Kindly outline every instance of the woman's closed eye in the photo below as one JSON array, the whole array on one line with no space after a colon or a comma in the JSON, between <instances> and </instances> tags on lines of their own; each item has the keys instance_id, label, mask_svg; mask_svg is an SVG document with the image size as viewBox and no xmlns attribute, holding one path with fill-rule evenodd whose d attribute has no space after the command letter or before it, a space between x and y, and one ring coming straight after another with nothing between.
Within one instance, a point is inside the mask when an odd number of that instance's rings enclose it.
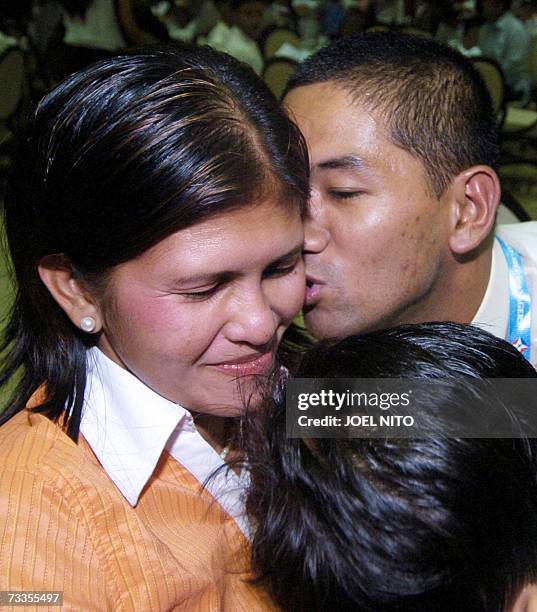
<instances>
[{"instance_id":1,"label":"woman's closed eye","mask_svg":"<svg viewBox=\"0 0 537 612\"><path fill-rule=\"evenodd\" d=\"M299 257L294 258L292 262L280 262L276 264L270 266L264 271L263 276L265 278L272 278L284 276L293 272L296 268L298 264L302 261L302 256L297 256Z\"/></svg>"},{"instance_id":2,"label":"woman's closed eye","mask_svg":"<svg viewBox=\"0 0 537 612\"><path fill-rule=\"evenodd\" d=\"M215 295L221 287L222 283L218 283L213 286L207 289L196 290L190 291L186 291L180 292L180 295L190 300L197 300L201 301L205 299L209 299Z\"/></svg>"}]
</instances>

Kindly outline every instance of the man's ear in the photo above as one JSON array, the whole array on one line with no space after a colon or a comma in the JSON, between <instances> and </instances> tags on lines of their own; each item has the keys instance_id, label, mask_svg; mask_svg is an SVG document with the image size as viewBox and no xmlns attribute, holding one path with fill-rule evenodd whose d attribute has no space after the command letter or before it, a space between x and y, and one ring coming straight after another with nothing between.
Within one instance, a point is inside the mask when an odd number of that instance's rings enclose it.
<instances>
[{"instance_id":1,"label":"man's ear","mask_svg":"<svg viewBox=\"0 0 537 612\"><path fill-rule=\"evenodd\" d=\"M522 590L516 598L514 604L507 608L506 612L537 612L537 583L531 583L522 589Z\"/></svg>"},{"instance_id":2,"label":"man's ear","mask_svg":"<svg viewBox=\"0 0 537 612\"><path fill-rule=\"evenodd\" d=\"M94 333L100 332L102 326L102 320L98 309L91 295L77 276L73 267L68 258L62 254L44 256L40 261L38 267L40 278L56 301L77 328ZM92 328L90 323L95 323Z\"/></svg>"},{"instance_id":3,"label":"man's ear","mask_svg":"<svg viewBox=\"0 0 537 612\"><path fill-rule=\"evenodd\" d=\"M490 166L478 165L465 170L457 175L453 180L451 185L452 209L452 224L449 244L452 252L459 255L465 254L477 248L490 234L494 225L501 194L500 182L496 173Z\"/></svg>"}]
</instances>

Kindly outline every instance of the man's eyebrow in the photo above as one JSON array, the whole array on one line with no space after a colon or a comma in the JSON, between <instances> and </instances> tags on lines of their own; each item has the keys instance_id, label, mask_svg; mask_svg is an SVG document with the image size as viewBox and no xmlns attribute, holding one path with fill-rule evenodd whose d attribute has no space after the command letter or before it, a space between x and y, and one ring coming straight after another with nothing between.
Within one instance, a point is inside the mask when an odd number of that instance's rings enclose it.
<instances>
[{"instance_id":1,"label":"man's eyebrow","mask_svg":"<svg viewBox=\"0 0 537 612\"><path fill-rule=\"evenodd\" d=\"M360 157L353 155L349 155L330 159L315 164L315 168L323 170L328 169L347 169L362 170L367 167L366 162Z\"/></svg>"}]
</instances>

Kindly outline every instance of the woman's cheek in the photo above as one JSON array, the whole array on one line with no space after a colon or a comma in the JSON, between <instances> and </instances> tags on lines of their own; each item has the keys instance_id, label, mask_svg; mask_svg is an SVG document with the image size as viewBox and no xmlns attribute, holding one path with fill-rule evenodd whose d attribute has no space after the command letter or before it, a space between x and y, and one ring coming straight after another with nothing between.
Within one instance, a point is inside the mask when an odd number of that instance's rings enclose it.
<instances>
[{"instance_id":1,"label":"woman's cheek","mask_svg":"<svg viewBox=\"0 0 537 612\"><path fill-rule=\"evenodd\" d=\"M304 295L306 283L304 265L302 262L293 273L287 277L285 285L281 291L281 297L282 317L288 324L295 317L302 308L304 300Z\"/></svg>"}]
</instances>

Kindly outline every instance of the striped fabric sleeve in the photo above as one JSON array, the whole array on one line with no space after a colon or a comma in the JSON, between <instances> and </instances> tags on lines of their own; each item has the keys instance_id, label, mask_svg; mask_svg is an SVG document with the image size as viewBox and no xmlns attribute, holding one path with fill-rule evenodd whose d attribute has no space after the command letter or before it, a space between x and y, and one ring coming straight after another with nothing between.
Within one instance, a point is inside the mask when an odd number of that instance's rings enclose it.
<instances>
[{"instance_id":1,"label":"striped fabric sleeve","mask_svg":"<svg viewBox=\"0 0 537 612\"><path fill-rule=\"evenodd\" d=\"M3 470L0 476L0 590L17 590L28 591L39 590L62 591L64 599L62 610L101 610L114 609L112 584L107 584L107 574L100 569L101 563L87 526L81 515L80 506L66 500L65 495L39 476L24 470Z\"/></svg>"}]
</instances>

